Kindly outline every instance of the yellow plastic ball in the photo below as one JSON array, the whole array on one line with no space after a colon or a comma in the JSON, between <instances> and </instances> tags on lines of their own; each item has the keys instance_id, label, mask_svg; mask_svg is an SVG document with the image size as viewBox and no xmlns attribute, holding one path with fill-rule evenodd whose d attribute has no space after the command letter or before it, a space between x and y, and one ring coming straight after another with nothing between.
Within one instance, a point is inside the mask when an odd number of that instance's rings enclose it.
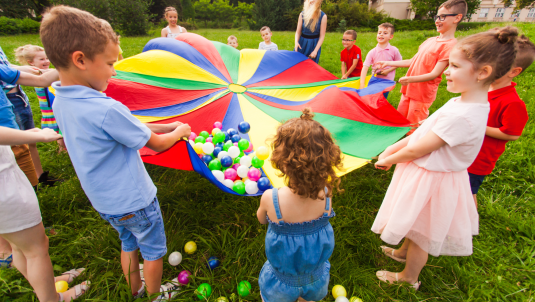
<instances>
[{"instance_id":1,"label":"yellow plastic ball","mask_svg":"<svg viewBox=\"0 0 535 302\"><path fill-rule=\"evenodd\" d=\"M185 252L188 254L193 254L197 250L197 246L195 242L191 241L189 242L187 242L184 248Z\"/></svg>"},{"instance_id":2,"label":"yellow plastic ball","mask_svg":"<svg viewBox=\"0 0 535 302\"><path fill-rule=\"evenodd\" d=\"M212 131L212 136L215 136L216 132L217 133L222 131L218 128L214 128Z\"/></svg>"},{"instance_id":3,"label":"yellow plastic ball","mask_svg":"<svg viewBox=\"0 0 535 302\"><path fill-rule=\"evenodd\" d=\"M58 293L62 293L67 291L69 288L69 286L67 282L65 281L59 281L55 283L56 292Z\"/></svg>"},{"instance_id":4,"label":"yellow plastic ball","mask_svg":"<svg viewBox=\"0 0 535 302\"><path fill-rule=\"evenodd\" d=\"M332 294L335 299L341 296L346 297L347 295L347 293L345 289L342 285L335 285L332 289Z\"/></svg>"},{"instance_id":5,"label":"yellow plastic ball","mask_svg":"<svg viewBox=\"0 0 535 302\"><path fill-rule=\"evenodd\" d=\"M197 154L203 154L203 149L202 151L203 143L198 142L200 143L195 143L195 145L193 147L194 149Z\"/></svg>"},{"instance_id":6,"label":"yellow plastic ball","mask_svg":"<svg viewBox=\"0 0 535 302\"><path fill-rule=\"evenodd\" d=\"M256 155L259 159L264 160L266 160L269 156L269 149L264 146L260 146L256 151Z\"/></svg>"},{"instance_id":7,"label":"yellow plastic ball","mask_svg":"<svg viewBox=\"0 0 535 302\"><path fill-rule=\"evenodd\" d=\"M352 302L363 302L363 300L357 297L353 296L354 297L351 297L349 301Z\"/></svg>"}]
</instances>

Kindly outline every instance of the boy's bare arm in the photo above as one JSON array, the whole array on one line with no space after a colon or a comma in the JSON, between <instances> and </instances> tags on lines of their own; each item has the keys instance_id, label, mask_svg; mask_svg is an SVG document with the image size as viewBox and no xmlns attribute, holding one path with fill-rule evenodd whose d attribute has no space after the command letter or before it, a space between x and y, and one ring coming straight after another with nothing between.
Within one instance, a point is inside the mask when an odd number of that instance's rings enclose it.
<instances>
[{"instance_id":1,"label":"boy's bare arm","mask_svg":"<svg viewBox=\"0 0 535 302\"><path fill-rule=\"evenodd\" d=\"M157 133L168 133L173 131L179 126L183 124L183 123L182 123L178 121L172 123L166 124L159 124L145 123L145 124L152 132Z\"/></svg>"},{"instance_id":2,"label":"boy's bare arm","mask_svg":"<svg viewBox=\"0 0 535 302\"><path fill-rule=\"evenodd\" d=\"M39 76L34 75L26 72L20 72L20 76L18 80L17 79L17 83L25 86L42 87L47 87L51 85L55 81L59 80L59 75L56 69L45 73Z\"/></svg>"},{"instance_id":3,"label":"boy's bare arm","mask_svg":"<svg viewBox=\"0 0 535 302\"><path fill-rule=\"evenodd\" d=\"M364 65L361 71L360 78L360 88L364 88L366 84L366 80L367 74L369 67Z\"/></svg>"},{"instance_id":4,"label":"boy's bare arm","mask_svg":"<svg viewBox=\"0 0 535 302\"><path fill-rule=\"evenodd\" d=\"M345 62L342 62L341 65L341 71L342 77L344 77L346 73L347 70Z\"/></svg>"},{"instance_id":5,"label":"boy's bare arm","mask_svg":"<svg viewBox=\"0 0 535 302\"><path fill-rule=\"evenodd\" d=\"M62 136L58 134L53 130L49 128L41 129L36 128L25 131L8 128L0 126L0 145L14 145L29 144L39 142L51 142L62 138Z\"/></svg>"},{"instance_id":6,"label":"boy's bare arm","mask_svg":"<svg viewBox=\"0 0 535 302\"><path fill-rule=\"evenodd\" d=\"M416 76L405 76L399 79L399 83L403 85L408 85L406 84L413 83L424 82L432 80L440 76L443 71L444 71L448 64L448 61L441 61L436 64L433 70L429 73Z\"/></svg>"},{"instance_id":7,"label":"boy's bare arm","mask_svg":"<svg viewBox=\"0 0 535 302\"><path fill-rule=\"evenodd\" d=\"M146 145L150 149L157 152L161 152L166 150L175 144L179 140L184 137L189 137L191 133L191 127L187 124L182 124L170 133L158 135L153 132L152 133L150 138Z\"/></svg>"},{"instance_id":8,"label":"boy's bare arm","mask_svg":"<svg viewBox=\"0 0 535 302\"><path fill-rule=\"evenodd\" d=\"M498 128L491 127L487 126L485 134L490 137L507 141L514 141L521 137L520 136L516 136L510 135L504 133Z\"/></svg>"},{"instance_id":9,"label":"boy's bare arm","mask_svg":"<svg viewBox=\"0 0 535 302\"><path fill-rule=\"evenodd\" d=\"M349 77L349 76L356 68L358 64L358 59L354 59L352 65L346 73L346 78Z\"/></svg>"},{"instance_id":10,"label":"boy's bare arm","mask_svg":"<svg viewBox=\"0 0 535 302\"><path fill-rule=\"evenodd\" d=\"M412 58L408 60L392 61L380 61L374 64L374 68L376 69L380 69L385 68L388 66L397 67L406 67L404 68L410 67L410 66L412 62Z\"/></svg>"},{"instance_id":11,"label":"boy's bare arm","mask_svg":"<svg viewBox=\"0 0 535 302\"><path fill-rule=\"evenodd\" d=\"M391 67L380 71L376 73L376 75L380 75L385 76L389 74L391 72L397 69L397 67Z\"/></svg>"}]
</instances>

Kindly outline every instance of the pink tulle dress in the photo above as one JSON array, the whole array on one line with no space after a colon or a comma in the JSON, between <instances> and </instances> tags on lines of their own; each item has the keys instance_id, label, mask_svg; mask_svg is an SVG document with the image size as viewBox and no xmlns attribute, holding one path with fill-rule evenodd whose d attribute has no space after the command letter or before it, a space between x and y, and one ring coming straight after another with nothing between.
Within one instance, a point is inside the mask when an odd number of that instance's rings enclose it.
<instances>
[{"instance_id":1,"label":"pink tulle dress","mask_svg":"<svg viewBox=\"0 0 535 302\"><path fill-rule=\"evenodd\" d=\"M484 138L490 106L486 103L465 103L454 97L432 115L411 135L408 145L414 144L431 130L448 144L411 162L397 164L392 180L371 230L381 235L381 239L391 245L399 244L404 237L410 239L428 253L434 256L444 255L459 256L467 256L472 254L472 236L478 235L478 215L470 188L467 169L475 159L481 147Z\"/></svg>"}]
</instances>

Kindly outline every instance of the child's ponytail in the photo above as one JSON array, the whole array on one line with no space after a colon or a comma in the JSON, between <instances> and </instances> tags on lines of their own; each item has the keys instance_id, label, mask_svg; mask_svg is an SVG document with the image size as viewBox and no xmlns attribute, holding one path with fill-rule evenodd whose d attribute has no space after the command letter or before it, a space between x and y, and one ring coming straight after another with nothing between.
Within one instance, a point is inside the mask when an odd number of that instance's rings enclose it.
<instances>
[{"instance_id":1,"label":"child's ponytail","mask_svg":"<svg viewBox=\"0 0 535 302\"><path fill-rule=\"evenodd\" d=\"M476 34L469 36L458 42L457 47L463 50L468 60L472 62L476 68L486 65L492 66L492 74L486 80L486 82L492 82L499 78L503 77L511 68L514 64L517 52L517 47L516 43L518 36L518 29L514 27L508 26L501 28L495 28L489 31Z\"/></svg>"}]
</instances>

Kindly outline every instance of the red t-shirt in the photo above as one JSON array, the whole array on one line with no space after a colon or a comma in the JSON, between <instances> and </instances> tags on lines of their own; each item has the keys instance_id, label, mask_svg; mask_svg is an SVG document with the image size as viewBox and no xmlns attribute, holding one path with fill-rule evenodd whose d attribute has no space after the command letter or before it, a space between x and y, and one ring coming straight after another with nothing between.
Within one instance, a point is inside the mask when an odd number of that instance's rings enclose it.
<instances>
[{"instance_id":1,"label":"red t-shirt","mask_svg":"<svg viewBox=\"0 0 535 302\"><path fill-rule=\"evenodd\" d=\"M489 92L488 97L490 105L490 111L487 126L497 128L505 134L516 136L520 136L528 120L528 115L525 103L519 97L515 89L516 83L512 82L510 86ZM473 164L468 168L468 172L478 175L489 175L493 170L498 159L504 152L507 141L485 136L483 144L479 153Z\"/></svg>"},{"instance_id":2,"label":"red t-shirt","mask_svg":"<svg viewBox=\"0 0 535 302\"><path fill-rule=\"evenodd\" d=\"M362 59L361 50L358 46L354 45L355 46L351 47L349 51L348 50L344 48L341 53L341 62L345 62L347 70L351 68L353 64L353 60L356 59L358 60L356 68L353 70L349 77L360 77L361 72L363 65Z\"/></svg>"}]
</instances>

